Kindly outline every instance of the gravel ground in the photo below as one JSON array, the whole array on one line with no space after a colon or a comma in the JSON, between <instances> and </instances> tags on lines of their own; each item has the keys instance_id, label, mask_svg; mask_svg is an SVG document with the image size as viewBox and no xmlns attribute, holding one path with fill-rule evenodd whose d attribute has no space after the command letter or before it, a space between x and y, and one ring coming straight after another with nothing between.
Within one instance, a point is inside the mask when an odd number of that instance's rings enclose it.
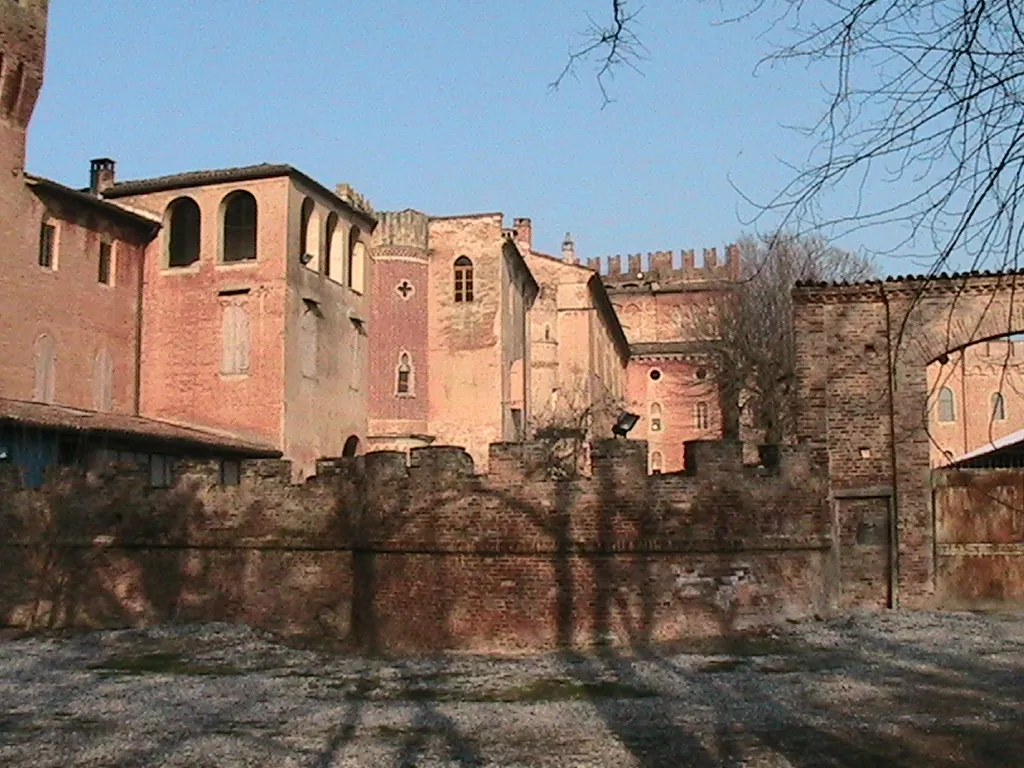
<instances>
[{"instance_id":1,"label":"gravel ground","mask_svg":"<svg viewBox=\"0 0 1024 768\"><path fill-rule=\"evenodd\" d=\"M539 656L508 659L459 656L401 661L347 657L278 645L271 636L244 627L212 624L94 633L68 638L28 638L0 641L0 766L260 766L325 768L329 766L758 766L1024 766L1024 615L891 613L790 625L765 636L726 643L702 643L644 655Z\"/></svg>"}]
</instances>

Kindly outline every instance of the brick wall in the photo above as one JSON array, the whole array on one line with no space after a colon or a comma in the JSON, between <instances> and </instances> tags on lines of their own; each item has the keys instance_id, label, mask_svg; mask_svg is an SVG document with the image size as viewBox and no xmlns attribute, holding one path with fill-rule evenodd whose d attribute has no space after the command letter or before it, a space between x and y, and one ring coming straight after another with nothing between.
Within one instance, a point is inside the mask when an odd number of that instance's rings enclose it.
<instances>
[{"instance_id":1,"label":"brick wall","mask_svg":"<svg viewBox=\"0 0 1024 768\"><path fill-rule=\"evenodd\" d=\"M239 487L220 487L217 465L190 462L171 491L149 491L141 477L125 471L103 477L55 475L39 493L5 486L0 497L3 569L0 610L6 623L105 626L137 625L165 619L214 619L246 622L286 633L327 637L371 648L406 651L440 648L495 651L603 643L636 646L681 636L715 634L830 610L837 590L830 571L828 510L802 456L787 452L778 475L760 476L739 466L739 444L695 443L690 449L698 474L648 477L644 442L601 441L592 446L593 476L572 481L548 480L542 444L493 444L487 476L476 476L470 456L460 448L413 449L408 468L402 453L382 452L320 463L318 474L301 486L291 485L288 461L248 461Z\"/></svg>"}]
</instances>

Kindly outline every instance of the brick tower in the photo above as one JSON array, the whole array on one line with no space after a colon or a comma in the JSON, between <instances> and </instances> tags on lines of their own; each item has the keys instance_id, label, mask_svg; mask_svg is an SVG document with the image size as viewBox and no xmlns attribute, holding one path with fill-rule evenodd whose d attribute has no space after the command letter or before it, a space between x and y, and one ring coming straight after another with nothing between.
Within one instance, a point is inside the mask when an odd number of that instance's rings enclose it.
<instances>
[{"instance_id":1,"label":"brick tower","mask_svg":"<svg viewBox=\"0 0 1024 768\"><path fill-rule=\"evenodd\" d=\"M374 233L373 257L370 351L370 448L405 450L425 443L429 433L428 361L428 271L429 263L428 216L415 210L381 214L378 226Z\"/></svg>"},{"instance_id":2,"label":"brick tower","mask_svg":"<svg viewBox=\"0 0 1024 768\"><path fill-rule=\"evenodd\" d=\"M5 184L24 170L26 134L43 81L45 57L48 0L7 0L0 4L0 172Z\"/></svg>"}]
</instances>

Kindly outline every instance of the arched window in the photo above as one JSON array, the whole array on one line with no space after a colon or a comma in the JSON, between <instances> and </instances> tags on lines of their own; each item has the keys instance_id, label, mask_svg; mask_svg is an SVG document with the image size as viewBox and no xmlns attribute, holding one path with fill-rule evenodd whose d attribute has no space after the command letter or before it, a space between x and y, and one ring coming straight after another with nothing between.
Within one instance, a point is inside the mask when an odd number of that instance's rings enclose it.
<instances>
[{"instance_id":1,"label":"arched window","mask_svg":"<svg viewBox=\"0 0 1024 768\"><path fill-rule=\"evenodd\" d=\"M347 263L346 267L347 283L348 287L359 294L363 292L365 253L365 247L361 240L361 232L358 227L352 226L349 233Z\"/></svg>"},{"instance_id":2,"label":"arched window","mask_svg":"<svg viewBox=\"0 0 1024 768\"><path fill-rule=\"evenodd\" d=\"M326 224L324 256L324 274L330 278L337 279L342 276L334 273L344 267L342 253L343 238L338 237L338 214L332 211L328 216Z\"/></svg>"},{"instance_id":3,"label":"arched window","mask_svg":"<svg viewBox=\"0 0 1024 768\"><path fill-rule=\"evenodd\" d=\"M399 358L399 362L397 367L396 390L396 395L409 395L413 394L412 367L410 355L406 352L402 352Z\"/></svg>"},{"instance_id":4,"label":"arched window","mask_svg":"<svg viewBox=\"0 0 1024 768\"><path fill-rule=\"evenodd\" d=\"M663 458L661 452L657 451L653 451L650 457L650 466L652 474L662 474Z\"/></svg>"},{"instance_id":5,"label":"arched window","mask_svg":"<svg viewBox=\"0 0 1024 768\"><path fill-rule=\"evenodd\" d=\"M94 359L93 372L93 397L95 410L103 412L112 410L113 404L113 361L108 351L104 348L98 351Z\"/></svg>"},{"instance_id":6,"label":"arched window","mask_svg":"<svg viewBox=\"0 0 1024 768\"><path fill-rule=\"evenodd\" d=\"M303 199L300 212L300 222L299 233L300 237L299 256L301 257L309 252L309 244L308 231L310 220L314 211L314 201L307 197Z\"/></svg>"},{"instance_id":7,"label":"arched window","mask_svg":"<svg viewBox=\"0 0 1024 768\"><path fill-rule=\"evenodd\" d=\"M342 455L344 457L352 457L356 456L359 448L359 438L353 435L348 437L344 445Z\"/></svg>"},{"instance_id":8,"label":"arched window","mask_svg":"<svg viewBox=\"0 0 1024 768\"><path fill-rule=\"evenodd\" d=\"M308 269L315 272L320 272L321 246L320 227L321 217L312 201L307 197L303 204L303 218L302 255L301 263Z\"/></svg>"},{"instance_id":9,"label":"arched window","mask_svg":"<svg viewBox=\"0 0 1024 768\"><path fill-rule=\"evenodd\" d=\"M318 309L308 305L300 321L300 354L301 372L304 377L313 379L317 378L318 360Z\"/></svg>"},{"instance_id":10,"label":"arched window","mask_svg":"<svg viewBox=\"0 0 1024 768\"><path fill-rule=\"evenodd\" d=\"M167 266L172 267L186 267L198 261L200 257L200 243L201 221L199 206L189 197L175 199L168 207L166 216L169 233L167 240Z\"/></svg>"},{"instance_id":11,"label":"arched window","mask_svg":"<svg viewBox=\"0 0 1024 768\"><path fill-rule=\"evenodd\" d=\"M35 346L35 382L33 399L38 402L51 403L55 400L55 343L53 337L47 334L42 334L37 338Z\"/></svg>"},{"instance_id":12,"label":"arched window","mask_svg":"<svg viewBox=\"0 0 1024 768\"><path fill-rule=\"evenodd\" d=\"M938 421L946 423L955 421L956 417L955 410L955 402L953 393L951 389L947 387L940 388L938 400Z\"/></svg>"},{"instance_id":13,"label":"arched window","mask_svg":"<svg viewBox=\"0 0 1024 768\"><path fill-rule=\"evenodd\" d=\"M473 263L467 256L459 256L454 263L454 298L455 302L472 302L474 298L474 286Z\"/></svg>"},{"instance_id":14,"label":"arched window","mask_svg":"<svg viewBox=\"0 0 1024 768\"><path fill-rule=\"evenodd\" d=\"M1005 410L1005 401L1004 396L999 392L997 392L992 395L992 419L995 421L1002 421L1006 419Z\"/></svg>"},{"instance_id":15,"label":"arched window","mask_svg":"<svg viewBox=\"0 0 1024 768\"><path fill-rule=\"evenodd\" d=\"M659 403L655 402L650 405L650 410L651 432L658 432L662 431L662 409Z\"/></svg>"},{"instance_id":16,"label":"arched window","mask_svg":"<svg viewBox=\"0 0 1024 768\"><path fill-rule=\"evenodd\" d=\"M257 202L253 195L244 191L239 191L230 194L224 201L223 218L223 261L227 263L254 260L257 256Z\"/></svg>"}]
</instances>

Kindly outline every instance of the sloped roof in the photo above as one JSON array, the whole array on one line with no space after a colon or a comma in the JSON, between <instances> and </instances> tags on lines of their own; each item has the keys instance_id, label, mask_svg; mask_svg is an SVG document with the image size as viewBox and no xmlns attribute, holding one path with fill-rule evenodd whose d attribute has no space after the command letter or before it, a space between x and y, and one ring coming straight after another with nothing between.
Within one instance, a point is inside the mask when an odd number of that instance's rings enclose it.
<instances>
[{"instance_id":1,"label":"sloped roof","mask_svg":"<svg viewBox=\"0 0 1024 768\"><path fill-rule=\"evenodd\" d=\"M46 178L25 173L25 180L27 185L55 195L69 199L79 204L99 211L113 218L121 220L153 233L157 231L161 225L153 219L128 209L116 203L105 200L90 193L75 189Z\"/></svg>"},{"instance_id":2,"label":"sloped roof","mask_svg":"<svg viewBox=\"0 0 1024 768\"><path fill-rule=\"evenodd\" d=\"M0 398L0 422L16 423L37 427L135 439L148 439L185 447L197 447L217 450L250 457L277 458L282 453L271 445L251 441L228 434L132 415L92 411L64 406L4 398Z\"/></svg>"},{"instance_id":3,"label":"sloped roof","mask_svg":"<svg viewBox=\"0 0 1024 768\"><path fill-rule=\"evenodd\" d=\"M115 198L183 188L187 188L220 183L247 181L285 176L297 179L363 218L375 224L377 219L374 214L353 204L311 177L288 164L263 163L255 165L216 169L198 170L145 179L116 182L102 193L105 198Z\"/></svg>"}]
</instances>

